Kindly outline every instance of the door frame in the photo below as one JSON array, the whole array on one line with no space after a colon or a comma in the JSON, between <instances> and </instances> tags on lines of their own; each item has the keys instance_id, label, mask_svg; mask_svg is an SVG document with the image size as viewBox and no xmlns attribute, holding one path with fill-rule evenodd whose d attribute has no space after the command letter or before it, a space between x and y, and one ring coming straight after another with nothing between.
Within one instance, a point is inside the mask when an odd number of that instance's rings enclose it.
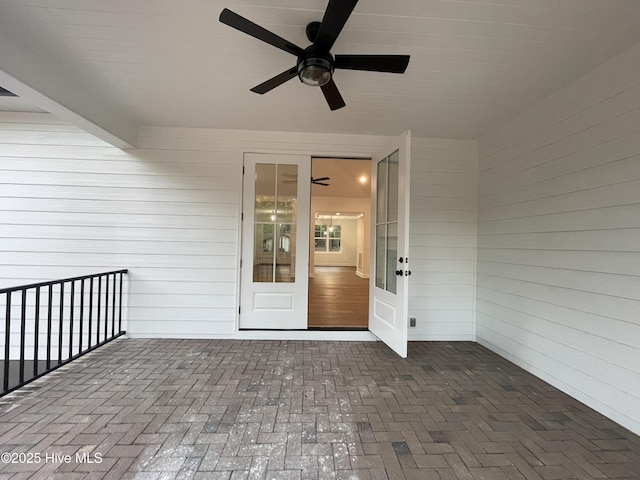
<instances>
[{"instance_id":1,"label":"door frame","mask_svg":"<svg viewBox=\"0 0 640 480\"><path fill-rule=\"evenodd\" d=\"M360 167L358 175L366 175L367 181L361 182L360 176L355 177L362 183L360 195L352 198L324 196L322 192L322 188L314 189L313 184L311 191L311 203L310 220L309 281L310 285L316 269L323 267L317 264L318 254L325 255L325 253L315 251L314 244L315 234L314 225L317 221L316 214L321 213L327 216L332 212L334 223L344 220L346 212L354 213L359 212L362 218L353 219L353 237L352 242L344 242L343 245L350 245L353 250L355 261L355 274L366 286L366 294L369 295L371 222L371 185L370 180L373 158L369 157L338 156L322 157L316 155L312 157L312 175L314 171L314 160L320 163L327 161L340 166L358 162ZM356 331L368 331L369 301L355 312L359 315L366 316L367 324L357 325L345 318L342 322L337 322L333 327L326 325L313 327L345 331L352 327ZM316 164L316 173L313 177L331 174L335 175L337 171L331 170L327 172L322 165ZM358 244L360 227L357 223L363 219L362 242ZM362 264L366 266L363 273L358 271L358 263L360 255L362 259ZM335 266L353 267L353 265L338 262ZM327 299L327 303L332 304L333 299ZM349 175L356 172L348 171ZM310 310L309 321L312 316ZM342 170L338 166L338 171ZM335 201L337 197L340 201Z\"/></svg>"},{"instance_id":2,"label":"door frame","mask_svg":"<svg viewBox=\"0 0 640 480\"><path fill-rule=\"evenodd\" d=\"M345 341L380 341L370 330L346 331L340 331L338 336L335 331L309 330L302 331L292 330L240 330L238 309L240 302L241 269L240 264L242 253L242 240L244 233L242 229L242 219L240 214L237 217L239 235L236 266L236 292L235 325L234 331L229 332L229 338L248 340L292 340ZM244 163L244 155L249 153L294 155L298 154L313 157L337 158L370 160L374 158L377 152L397 136L376 136L381 140L378 142L372 141L366 150L360 146L363 144L354 142L341 144L334 148L331 144L321 145L316 137L309 140L302 138L299 144L304 148L294 148L290 150L267 148L255 148L242 151L240 169ZM243 208L243 179L241 175L239 181L240 187L238 191L240 210L239 214ZM308 144L313 144L313 148L306 148Z\"/></svg>"}]
</instances>

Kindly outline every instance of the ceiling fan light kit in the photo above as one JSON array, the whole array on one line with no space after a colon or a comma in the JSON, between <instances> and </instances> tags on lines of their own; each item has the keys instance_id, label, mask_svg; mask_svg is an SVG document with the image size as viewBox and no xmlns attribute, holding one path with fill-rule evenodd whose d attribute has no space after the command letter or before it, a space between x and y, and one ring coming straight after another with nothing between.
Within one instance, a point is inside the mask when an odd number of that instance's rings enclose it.
<instances>
[{"instance_id":1,"label":"ceiling fan light kit","mask_svg":"<svg viewBox=\"0 0 640 480\"><path fill-rule=\"evenodd\" d=\"M304 84L312 86L322 86L327 84L332 78L334 68L331 60L318 56L310 56L299 59L297 66L298 75L300 79Z\"/></svg>"},{"instance_id":2,"label":"ceiling fan light kit","mask_svg":"<svg viewBox=\"0 0 640 480\"><path fill-rule=\"evenodd\" d=\"M250 90L256 93L264 94L297 76L306 85L320 87L331 110L336 110L346 105L333 79L334 69L374 71L392 73L404 73L409 63L409 55L338 55L334 58L330 51L356 5L358 0L329 0L322 22L313 21L306 26L306 35L311 45L304 49L286 40L226 8L221 12L219 20L223 23L291 54L297 57L296 66L277 75Z\"/></svg>"}]
</instances>

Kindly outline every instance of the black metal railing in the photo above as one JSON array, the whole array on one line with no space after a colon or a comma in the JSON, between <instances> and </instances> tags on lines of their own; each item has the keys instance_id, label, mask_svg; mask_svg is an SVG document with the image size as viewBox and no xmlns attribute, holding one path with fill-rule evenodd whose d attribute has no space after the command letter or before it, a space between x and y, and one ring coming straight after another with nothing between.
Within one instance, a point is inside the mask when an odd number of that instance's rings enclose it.
<instances>
[{"instance_id":1,"label":"black metal railing","mask_svg":"<svg viewBox=\"0 0 640 480\"><path fill-rule=\"evenodd\" d=\"M0 324L0 338L4 339L4 359L0 370L2 389L0 396L23 386L32 381L126 333L122 329L123 307L123 278L128 269L113 271L20 286L0 289L0 308L4 307L5 315L4 332Z\"/></svg>"}]
</instances>

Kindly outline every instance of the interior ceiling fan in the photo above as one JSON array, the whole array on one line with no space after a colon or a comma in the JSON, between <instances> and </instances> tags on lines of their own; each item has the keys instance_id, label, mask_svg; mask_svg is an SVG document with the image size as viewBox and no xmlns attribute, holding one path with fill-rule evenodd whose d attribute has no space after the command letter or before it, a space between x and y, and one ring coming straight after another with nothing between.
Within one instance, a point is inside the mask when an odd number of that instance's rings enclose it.
<instances>
[{"instance_id":1,"label":"interior ceiling fan","mask_svg":"<svg viewBox=\"0 0 640 480\"><path fill-rule=\"evenodd\" d=\"M323 183L330 180L330 177L326 177L316 178L311 177L311 183L314 184L324 186L328 186L331 184L327 183Z\"/></svg>"},{"instance_id":2,"label":"interior ceiling fan","mask_svg":"<svg viewBox=\"0 0 640 480\"><path fill-rule=\"evenodd\" d=\"M314 179L312 175L311 179L311 183L314 184L324 186L328 186L331 184L327 183L323 183L330 180L330 177L325 177L315 178ZM283 180L287 183L297 182L297 178L298 178L297 174L290 174L286 173L282 175L287 178L289 179L287 180Z\"/></svg>"},{"instance_id":3,"label":"interior ceiling fan","mask_svg":"<svg viewBox=\"0 0 640 480\"><path fill-rule=\"evenodd\" d=\"M404 73L408 65L409 55L332 55L330 51L352 12L358 0L329 0L322 22L315 21L308 24L306 28L306 34L311 44L304 49L290 42L226 8L221 12L219 20L223 23L298 57L295 66L252 88L255 93L264 94L297 76L307 85L320 87L331 110L336 110L346 105L332 77L335 69L343 69L399 73Z\"/></svg>"}]
</instances>

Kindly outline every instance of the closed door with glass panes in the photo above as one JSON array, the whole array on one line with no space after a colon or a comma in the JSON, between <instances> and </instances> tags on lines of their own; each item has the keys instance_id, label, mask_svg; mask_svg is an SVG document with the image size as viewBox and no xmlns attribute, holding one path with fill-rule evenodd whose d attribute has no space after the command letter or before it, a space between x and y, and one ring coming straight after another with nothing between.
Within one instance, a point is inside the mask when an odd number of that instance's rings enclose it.
<instances>
[{"instance_id":1,"label":"closed door with glass panes","mask_svg":"<svg viewBox=\"0 0 640 480\"><path fill-rule=\"evenodd\" d=\"M245 154L244 165L241 277L240 328L251 329L307 329L308 254L309 243L305 233L309 231L310 171L310 157L295 155Z\"/></svg>"}]
</instances>

